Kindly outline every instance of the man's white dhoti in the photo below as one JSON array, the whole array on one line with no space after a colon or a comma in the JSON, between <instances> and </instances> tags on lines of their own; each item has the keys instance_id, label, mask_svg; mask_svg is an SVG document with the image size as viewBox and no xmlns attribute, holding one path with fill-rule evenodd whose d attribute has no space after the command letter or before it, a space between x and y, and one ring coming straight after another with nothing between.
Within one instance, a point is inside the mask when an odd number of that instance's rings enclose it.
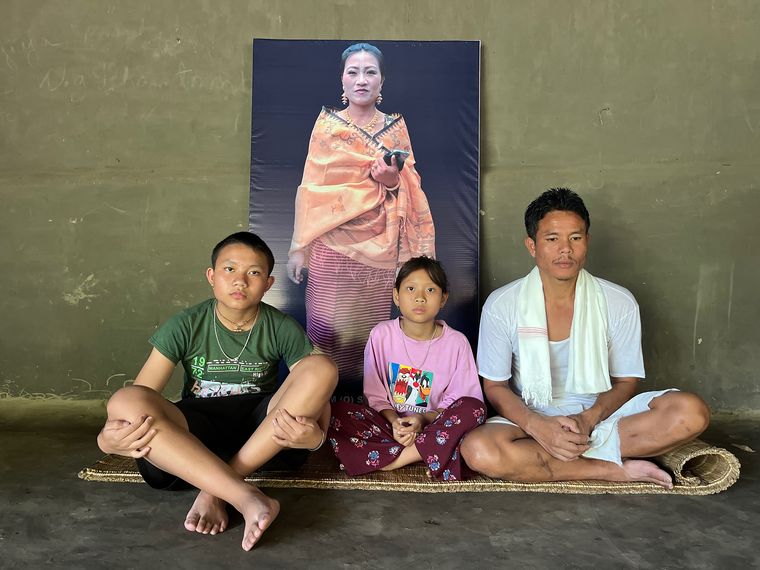
<instances>
[{"instance_id":1,"label":"man's white dhoti","mask_svg":"<svg viewBox=\"0 0 760 570\"><path fill-rule=\"evenodd\" d=\"M649 405L652 400L670 391L677 391L677 389L668 389L664 390L644 392L633 397L606 419L601 422L595 427L590 436L591 447L581 455L587 458L613 462L622 465L618 424L622 418L649 411ZM594 405L597 395L569 395L559 400L552 401L553 405L533 407L529 406L531 410L546 416L567 416L580 413ZM517 425L502 416L492 416L486 423Z\"/></svg>"}]
</instances>

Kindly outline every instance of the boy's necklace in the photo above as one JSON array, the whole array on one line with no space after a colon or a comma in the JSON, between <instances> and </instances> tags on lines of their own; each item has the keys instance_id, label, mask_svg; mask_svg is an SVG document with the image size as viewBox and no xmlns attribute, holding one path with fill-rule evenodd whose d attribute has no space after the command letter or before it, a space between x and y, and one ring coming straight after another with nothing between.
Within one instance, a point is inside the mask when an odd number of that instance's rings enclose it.
<instances>
[{"instance_id":1,"label":"boy's necklace","mask_svg":"<svg viewBox=\"0 0 760 570\"><path fill-rule=\"evenodd\" d=\"M257 306L257 310L252 316L245 320L240 323L237 323L224 315L218 308L216 305L216 311L219 316L234 326L235 326L234 332L243 332L243 327L258 315L258 304Z\"/></svg>"},{"instance_id":2,"label":"boy's necklace","mask_svg":"<svg viewBox=\"0 0 760 570\"><path fill-rule=\"evenodd\" d=\"M218 335L218 326L215 318L214 320L214 329L216 341L218 346L220 350L224 355L227 359L232 361L237 362L240 357L245 350L250 339L252 334L252 332L255 327L255 319L253 326L250 328L249 333L243 346L241 350L237 356L233 357L227 354L222 347ZM214 309L215 314L221 315L218 309L218 304L215 300ZM256 311L255 317L257 317L259 312L259 304Z\"/></svg>"},{"instance_id":3,"label":"boy's necklace","mask_svg":"<svg viewBox=\"0 0 760 570\"><path fill-rule=\"evenodd\" d=\"M408 359L413 368L421 370L425 363L429 354L433 339L435 338L437 330L437 324L434 324L433 332L430 338L427 343L427 347L425 353L425 355L422 361L419 365L415 365L411 357L407 347L405 339L407 335L404 330L403 319L400 319L400 327L402 331L402 343L404 347L405 352Z\"/></svg>"}]
</instances>

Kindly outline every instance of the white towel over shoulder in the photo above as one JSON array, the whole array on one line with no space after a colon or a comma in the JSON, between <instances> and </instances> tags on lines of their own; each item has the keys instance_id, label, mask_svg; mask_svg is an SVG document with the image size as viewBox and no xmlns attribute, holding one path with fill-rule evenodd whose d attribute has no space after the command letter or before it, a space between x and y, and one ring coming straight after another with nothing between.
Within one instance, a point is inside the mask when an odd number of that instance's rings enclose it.
<instances>
[{"instance_id":1,"label":"white towel over shoulder","mask_svg":"<svg viewBox=\"0 0 760 570\"><path fill-rule=\"evenodd\" d=\"M607 327L607 304L600 284L596 278L582 269L578 276L576 283L573 320L570 335L570 345L566 391L577 394L597 394L611 389L608 362ZM552 399L552 385L545 301L539 270L536 266L523 281L519 294L517 331L520 355L520 371L523 399L528 405L536 406L548 405Z\"/></svg>"}]
</instances>

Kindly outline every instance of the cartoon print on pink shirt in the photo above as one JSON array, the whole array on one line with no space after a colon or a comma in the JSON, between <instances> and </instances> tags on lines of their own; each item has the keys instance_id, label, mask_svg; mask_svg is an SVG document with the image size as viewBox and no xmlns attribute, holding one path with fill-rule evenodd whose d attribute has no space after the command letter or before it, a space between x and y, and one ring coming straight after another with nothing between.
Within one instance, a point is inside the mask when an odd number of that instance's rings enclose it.
<instances>
[{"instance_id":1,"label":"cartoon print on pink shirt","mask_svg":"<svg viewBox=\"0 0 760 570\"><path fill-rule=\"evenodd\" d=\"M408 365L390 362L388 368L388 382L393 402L400 411L424 411L428 406L434 375L432 371L421 370Z\"/></svg>"}]
</instances>

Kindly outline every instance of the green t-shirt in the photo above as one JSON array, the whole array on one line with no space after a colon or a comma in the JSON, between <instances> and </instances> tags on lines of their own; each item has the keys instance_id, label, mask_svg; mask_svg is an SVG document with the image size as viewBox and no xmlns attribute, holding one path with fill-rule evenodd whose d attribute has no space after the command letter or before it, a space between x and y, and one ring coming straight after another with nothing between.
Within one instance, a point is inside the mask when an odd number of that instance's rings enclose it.
<instances>
[{"instance_id":1,"label":"green t-shirt","mask_svg":"<svg viewBox=\"0 0 760 570\"><path fill-rule=\"evenodd\" d=\"M264 303L260 303L259 315L247 344L249 331L231 332L217 320L214 310L214 299L209 299L174 315L159 328L150 339L150 343L161 353L175 363L182 362L185 372L185 379L182 397L212 397L254 393L271 393L276 391L279 363L281 358L289 368L295 363L312 352L313 346L299 324L291 317Z\"/></svg>"}]
</instances>

